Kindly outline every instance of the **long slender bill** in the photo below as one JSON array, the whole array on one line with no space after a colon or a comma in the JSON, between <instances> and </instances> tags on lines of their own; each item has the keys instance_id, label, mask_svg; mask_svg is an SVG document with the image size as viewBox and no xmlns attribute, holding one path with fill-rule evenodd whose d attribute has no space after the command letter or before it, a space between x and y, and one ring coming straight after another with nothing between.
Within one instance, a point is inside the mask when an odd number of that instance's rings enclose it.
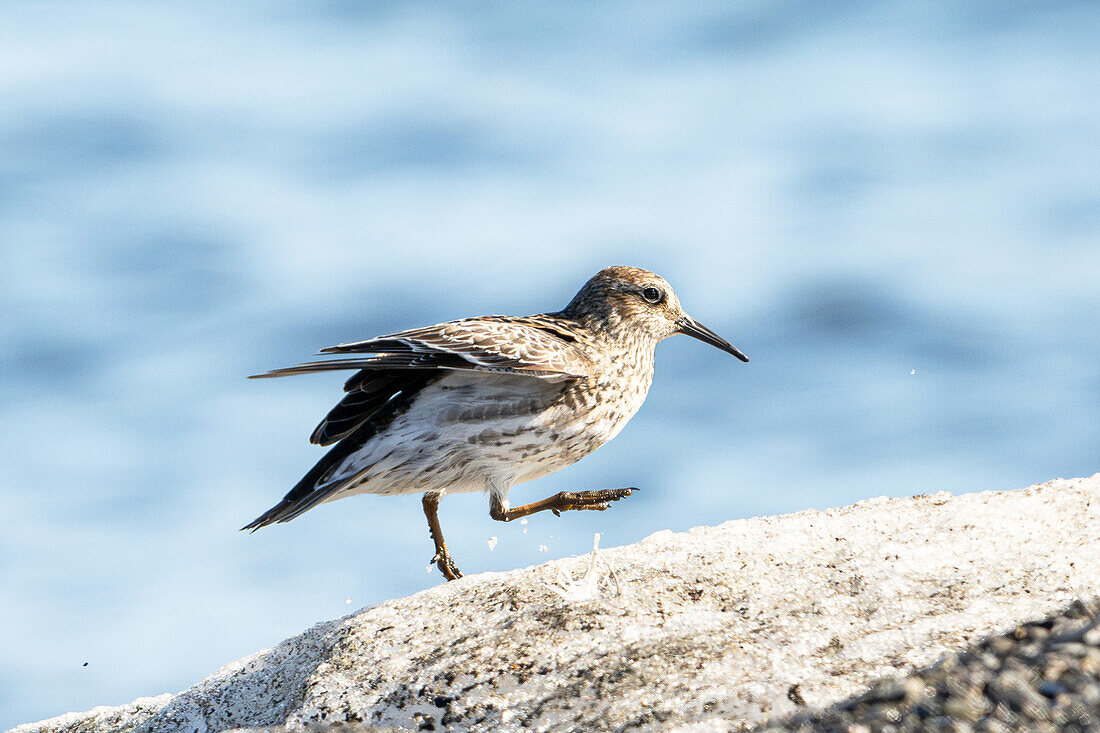
<instances>
[{"instance_id":1,"label":"long slender bill","mask_svg":"<svg viewBox=\"0 0 1100 733\"><path fill-rule=\"evenodd\" d=\"M695 338L729 353L744 362L750 361L742 352L717 334L685 314L680 318L679 323L680 332Z\"/></svg>"}]
</instances>

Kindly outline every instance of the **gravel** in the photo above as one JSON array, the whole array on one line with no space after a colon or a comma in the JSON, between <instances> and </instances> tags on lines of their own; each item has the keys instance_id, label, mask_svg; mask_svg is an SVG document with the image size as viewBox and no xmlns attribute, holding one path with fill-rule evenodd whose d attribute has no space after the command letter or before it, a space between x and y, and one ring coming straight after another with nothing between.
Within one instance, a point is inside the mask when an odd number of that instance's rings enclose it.
<instances>
[{"instance_id":1,"label":"gravel","mask_svg":"<svg viewBox=\"0 0 1100 733\"><path fill-rule=\"evenodd\" d=\"M1078 600L1063 610L1040 621L1021 624L1005 634L990 636L962 653L950 654L936 664L916 671L905 678L879 681L863 694L818 713L805 713L757 729L761 732L795 731L803 733L880 731L884 733L916 731L1069 731L1100 731L1100 600Z\"/></svg>"}]
</instances>

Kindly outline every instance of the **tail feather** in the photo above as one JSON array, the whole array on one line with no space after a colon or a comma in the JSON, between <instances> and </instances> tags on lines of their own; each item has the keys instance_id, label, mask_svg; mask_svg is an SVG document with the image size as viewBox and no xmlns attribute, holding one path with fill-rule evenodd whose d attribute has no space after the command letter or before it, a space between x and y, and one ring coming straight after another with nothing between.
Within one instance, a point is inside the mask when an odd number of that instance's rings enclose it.
<instances>
[{"instance_id":1,"label":"tail feather","mask_svg":"<svg viewBox=\"0 0 1100 733\"><path fill-rule=\"evenodd\" d=\"M354 422L351 415L336 414L341 420L339 440L301 479L284 497L281 501L241 529L252 531L274 523L289 521L346 488L355 481L355 475L333 480L332 476L348 457L361 449L376 435L385 430L395 418L406 411L424 386L440 378L439 373L405 371L400 380L391 380L392 394L379 405L369 404L364 415L355 417L361 423L349 430L347 425ZM327 424L327 418L318 429ZM341 409L338 405L334 412Z\"/></svg>"},{"instance_id":2,"label":"tail feather","mask_svg":"<svg viewBox=\"0 0 1100 733\"><path fill-rule=\"evenodd\" d=\"M279 521L281 517L287 508L287 503L284 501L270 509L247 525L241 528L241 531L249 531L254 532L260 528Z\"/></svg>"},{"instance_id":3,"label":"tail feather","mask_svg":"<svg viewBox=\"0 0 1100 733\"><path fill-rule=\"evenodd\" d=\"M319 487L297 500L290 500L284 499L240 530L254 532L259 529L274 523L288 522L317 505L346 486L350 481L336 482L324 488Z\"/></svg>"},{"instance_id":4,"label":"tail feather","mask_svg":"<svg viewBox=\"0 0 1100 733\"><path fill-rule=\"evenodd\" d=\"M284 500L270 509L251 523L242 528L242 531L247 530L254 532L260 528L270 524L287 522L299 516L350 484L351 480L338 482L322 488L319 487L297 501L290 501Z\"/></svg>"},{"instance_id":5,"label":"tail feather","mask_svg":"<svg viewBox=\"0 0 1100 733\"><path fill-rule=\"evenodd\" d=\"M268 510L241 529L254 531L262 527L278 522L283 522L291 520L348 484L350 480L325 483L333 470L349 456L363 446L376 433L376 426L369 422L361 426L331 449L312 467L278 504Z\"/></svg>"}]
</instances>

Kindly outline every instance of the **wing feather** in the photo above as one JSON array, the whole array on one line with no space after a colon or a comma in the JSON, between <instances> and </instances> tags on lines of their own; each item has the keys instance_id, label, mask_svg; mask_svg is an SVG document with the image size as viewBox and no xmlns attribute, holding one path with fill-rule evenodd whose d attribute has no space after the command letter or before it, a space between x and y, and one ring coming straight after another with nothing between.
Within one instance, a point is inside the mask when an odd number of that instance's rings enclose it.
<instances>
[{"instance_id":1,"label":"wing feather","mask_svg":"<svg viewBox=\"0 0 1100 733\"><path fill-rule=\"evenodd\" d=\"M444 323L322 349L321 354L346 354L350 353L404 355L412 359L420 357L461 359L466 365L447 367L561 378L580 378L592 375L593 363L576 345L576 339L564 328L551 329L546 327L545 316L518 318L502 316L488 316Z\"/></svg>"},{"instance_id":2,"label":"wing feather","mask_svg":"<svg viewBox=\"0 0 1100 733\"><path fill-rule=\"evenodd\" d=\"M319 354L356 354L360 356L304 363L259 374L253 378L279 377L299 374L349 369L366 370L439 369L523 375L555 381L588 377L593 373L593 362L576 346L576 341L563 326L549 328L536 317L522 318L491 316L450 322L325 348ZM361 377L357 375L347 382L346 389Z\"/></svg>"}]
</instances>

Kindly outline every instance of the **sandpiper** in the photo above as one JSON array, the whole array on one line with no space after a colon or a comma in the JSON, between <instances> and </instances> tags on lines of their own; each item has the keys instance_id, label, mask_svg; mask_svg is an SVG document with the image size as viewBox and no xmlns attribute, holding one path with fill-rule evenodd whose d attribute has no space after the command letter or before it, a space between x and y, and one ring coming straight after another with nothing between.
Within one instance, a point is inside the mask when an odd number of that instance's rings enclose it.
<instances>
[{"instance_id":1,"label":"sandpiper","mask_svg":"<svg viewBox=\"0 0 1100 733\"><path fill-rule=\"evenodd\" d=\"M463 319L322 349L319 353L353 355L278 369L252 377L262 378L338 370L358 370L344 384L346 395L315 428L310 441L323 446L336 444L276 505L242 529L254 530L273 523L290 521L320 503L361 493L388 495L420 492L436 554L431 558L448 581L463 576L448 552L436 511L444 494L479 491L488 493L491 518L507 522L542 511L602 510L637 489L627 488L561 492L537 502L511 508L507 497L513 485L539 478L575 462L614 437L641 406L652 381L656 343L676 333L688 334L748 362L737 348L686 314L666 280L638 267L605 268L589 280L562 311L522 317L490 316Z\"/></svg>"}]
</instances>

